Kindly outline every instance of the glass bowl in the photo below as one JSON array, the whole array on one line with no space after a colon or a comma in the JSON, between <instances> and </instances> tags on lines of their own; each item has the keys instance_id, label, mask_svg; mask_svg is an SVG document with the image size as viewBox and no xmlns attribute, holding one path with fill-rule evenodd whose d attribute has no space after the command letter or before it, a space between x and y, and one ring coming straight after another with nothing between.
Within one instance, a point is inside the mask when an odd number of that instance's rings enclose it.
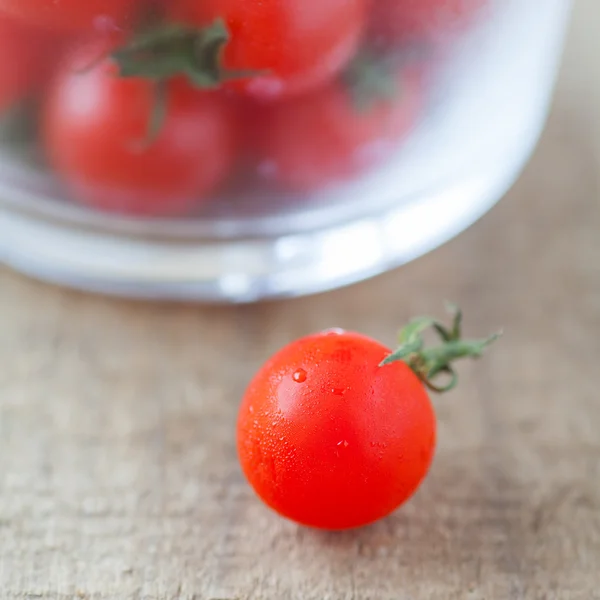
<instances>
[{"instance_id":1,"label":"glass bowl","mask_svg":"<svg viewBox=\"0 0 600 600\"><path fill-rule=\"evenodd\" d=\"M290 39L276 38L289 64L270 60L268 33L240 29L236 14L201 15L206 23L195 23L195 5L219 0L175 0L184 8L173 16L156 4L123 8L127 0L108 2L120 17L65 1L66 16L49 0L0 0L0 55L24 44L34 56L20 53L19 76L0 73L0 110L3 114L0 153L0 262L31 276L78 289L139 298L180 299L213 302L246 302L318 292L355 282L399 266L435 248L465 229L492 207L515 181L535 146L547 117L570 9L570 0L371 0L357 0L362 21L332 53L307 66L291 25ZM208 76L198 83L176 61L189 44ZM323 21L299 11L307 41L324 43ZM137 93L136 125L128 128L125 117ZM342 0L329 0L328 18L344 8ZM243 42L257 55L246 65ZM37 81L23 84L25 70L36 73ZM15 81L25 90L14 96ZM177 191L167 192L166 177ZM2 89L11 100L2 105Z\"/></svg>"}]
</instances>

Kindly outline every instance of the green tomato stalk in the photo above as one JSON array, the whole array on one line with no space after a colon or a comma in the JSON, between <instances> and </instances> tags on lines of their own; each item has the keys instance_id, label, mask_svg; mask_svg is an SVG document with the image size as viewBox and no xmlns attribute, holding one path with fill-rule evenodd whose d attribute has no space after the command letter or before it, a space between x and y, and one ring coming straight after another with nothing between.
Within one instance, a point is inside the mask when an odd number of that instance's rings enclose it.
<instances>
[{"instance_id":1,"label":"green tomato stalk","mask_svg":"<svg viewBox=\"0 0 600 600\"><path fill-rule=\"evenodd\" d=\"M404 361L430 390L441 393L449 391L458 385L458 377L452 365L454 361L463 358L478 358L483 354L484 350L501 336L501 332L496 333L484 339L472 340L462 340L462 311L455 305L449 303L448 308L454 315L451 328L448 328L435 319L428 317L420 317L413 320L400 331L399 338L400 346L379 365L383 366L399 361ZM427 329L433 329L441 340L440 345L426 349L423 334ZM445 384L437 384L436 380L441 374L450 376L449 382Z\"/></svg>"},{"instance_id":2,"label":"green tomato stalk","mask_svg":"<svg viewBox=\"0 0 600 600\"><path fill-rule=\"evenodd\" d=\"M214 89L225 81L257 75L253 72L227 70L222 65L223 50L230 40L230 34L226 25L220 18L207 27L198 28L176 23L163 24L142 32L133 38L129 43L113 52L112 56L119 68L120 77L140 77L156 81L162 81L178 76L186 77L191 85L201 89Z\"/></svg>"},{"instance_id":3,"label":"green tomato stalk","mask_svg":"<svg viewBox=\"0 0 600 600\"><path fill-rule=\"evenodd\" d=\"M222 83L232 80L248 78L260 74L255 71L244 71L228 70L223 67L223 52L230 40L230 34L225 22L218 18L211 25L198 28L176 23L166 23L144 29L126 44L112 52L111 56L118 68L119 76L123 78L143 78L155 83L156 89L155 105L151 115L147 141L152 142L159 134L166 116L168 98L167 85L173 77L183 77L195 88L209 90L218 89Z\"/></svg>"}]
</instances>

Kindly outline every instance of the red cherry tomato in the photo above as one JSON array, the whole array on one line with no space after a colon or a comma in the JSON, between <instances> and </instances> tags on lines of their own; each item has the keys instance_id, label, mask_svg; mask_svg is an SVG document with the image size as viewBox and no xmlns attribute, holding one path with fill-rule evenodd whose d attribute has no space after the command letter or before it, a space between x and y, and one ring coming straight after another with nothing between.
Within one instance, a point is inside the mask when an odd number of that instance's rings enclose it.
<instances>
[{"instance_id":1,"label":"red cherry tomato","mask_svg":"<svg viewBox=\"0 0 600 600\"><path fill-rule=\"evenodd\" d=\"M280 514L301 524L324 529L343 529L361 526L383 518L395 510L413 494L426 475L433 457L436 439L436 420L431 403L422 383L404 362L378 366L391 351L374 340L354 333L322 333L301 339L282 349L263 366L249 385L241 406L238 423L238 451L243 471L256 492L265 503Z\"/></svg>"},{"instance_id":2,"label":"red cherry tomato","mask_svg":"<svg viewBox=\"0 0 600 600\"><path fill-rule=\"evenodd\" d=\"M64 30L87 30L110 31L121 27L132 19L135 5L139 3L139 0L0 0L0 10L8 14L25 20L30 23L50 28Z\"/></svg>"},{"instance_id":3,"label":"red cherry tomato","mask_svg":"<svg viewBox=\"0 0 600 600\"><path fill-rule=\"evenodd\" d=\"M482 7L486 4L488 0L377 0L373 5L372 17L374 31L389 39L406 40L421 40L440 41L445 37L453 38L456 34L464 29L466 24L470 22Z\"/></svg>"},{"instance_id":4,"label":"red cherry tomato","mask_svg":"<svg viewBox=\"0 0 600 600\"><path fill-rule=\"evenodd\" d=\"M61 45L56 39L50 36L45 32L26 26L19 22L2 15L0 19L0 113L25 99L30 95L40 90L52 71L53 64L58 58L58 49Z\"/></svg>"},{"instance_id":5,"label":"red cherry tomato","mask_svg":"<svg viewBox=\"0 0 600 600\"><path fill-rule=\"evenodd\" d=\"M400 346L394 353L378 342L363 335L335 330L305 337L286 346L266 362L249 384L240 407L237 429L237 448L243 472L260 498L278 513L301 524L324 529L347 529L369 524L390 514L414 493L427 474L434 454L436 439L436 418L425 387L437 392L446 392L456 386L457 378L452 363L461 358L481 356L485 349L498 338L498 334L479 340L461 339L462 312L453 305L454 319L450 328L427 316L414 319L400 333ZM431 328L441 341L434 347L426 347L423 332ZM450 376L443 385L437 377L441 375Z\"/></svg>"},{"instance_id":6,"label":"red cherry tomato","mask_svg":"<svg viewBox=\"0 0 600 600\"><path fill-rule=\"evenodd\" d=\"M269 108L261 115L254 130L254 137L261 158L259 172L269 180L295 191L311 191L355 175L387 155L414 126L423 105L423 91L420 77L407 70L402 73L396 97L374 98L364 109L358 106L351 90L342 82L336 82L309 96L291 100Z\"/></svg>"},{"instance_id":7,"label":"red cherry tomato","mask_svg":"<svg viewBox=\"0 0 600 600\"><path fill-rule=\"evenodd\" d=\"M266 0L259 2L244 0L174 0L169 10L171 16L176 20L199 26L209 25L219 18L224 20L230 32L230 40L225 48L223 59L223 68L234 71L252 71L265 73L229 84L235 88L258 98L271 99L295 95L315 89L329 80L344 67L356 50L365 20L366 0L323 0L308 3L302 0Z\"/></svg>"},{"instance_id":8,"label":"red cherry tomato","mask_svg":"<svg viewBox=\"0 0 600 600\"><path fill-rule=\"evenodd\" d=\"M122 79L117 76L115 66L109 59L88 70L81 70L99 50L87 48L80 53L73 55L73 60L60 72L49 93L43 117L43 135L49 162L59 176L71 190L75 199L102 210L148 216L172 215L184 212L194 206L220 183L229 172L237 148L236 127L230 105L221 101L214 93L198 92L179 79L171 81L167 90L166 115L158 136L153 142L148 141L149 124L156 100L156 89L151 82L141 79Z\"/></svg>"}]
</instances>

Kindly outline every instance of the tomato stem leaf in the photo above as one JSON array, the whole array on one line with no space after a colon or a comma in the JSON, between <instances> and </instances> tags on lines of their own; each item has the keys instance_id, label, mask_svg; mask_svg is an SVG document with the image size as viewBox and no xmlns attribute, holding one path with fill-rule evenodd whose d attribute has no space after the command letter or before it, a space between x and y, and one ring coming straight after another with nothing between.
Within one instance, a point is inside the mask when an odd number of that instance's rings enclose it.
<instances>
[{"instance_id":1,"label":"tomato stem leaf","mask_svg":"<svg viewBox=\"0 0 600 600\"><path fill-rule=\"evenodd\" d=\"M156 91L148 125L147 138L144 145L148 147L154 143L159 136L165 121L167 117L169 100L168 95L168 87L166 81L158 81L155 85Z\"/></svg>"},{"instance_id":2,"label":"tomato stem leaf","mask_svg":"<svg viewBox=\"0 0 600 600\"><path fill-rule=\"evenodd\" d=\"M244 79L264 73L248 70L228 70L223 65L223 52L230 40L230 34L227 25L222 19L218 18L210 25L199 28L177 23L162 24L139 33L125 45L118 48L112 53L112 57L118 66L120 77L140 77L152 80L164 80L179 76L186 78L191 85L203 89L216 89L224 82L234 79Z\"/></svg>"},{"instance_id":3,"label":"tomato stem leaf","mask_svg":"<svg viewBox=\"0 0 600 600\"><path fill-rule=\"evenodd\" d=\"M373 106L382 101L387 102L392 101L400 95L399 80L394 74L393 66L380 55L367 49L363 48L350 63L343 74L343 79L351 95L356 111L360 113L370 111Z\"/></svg>"},{"instance_id":4,"label":"tomato stem leaf","mask_svg":"<svg viewBox=\"0 0 600 600\"><path fill-rule=\"evenodd\" d=\"M420 317L413 320L400 331L399 338L400 345L396 350L383 360L380 366L384 366L399 361L404 361L430 390L441 393L452 389L458 384L458 377L452 366L454 361L464 358L479 358L487 347L493 343L500 337L501 333L497 333L483 339L473 340L463 340L461 336L463 314L458 306L448 303L448 310L454 314L452 324L449 328L431 317ZM426 349L423 334L430 327L437 333L441 341L439 345ZM440 375L447 375L451 378L446 384L435 383Z\"/></svg>"}]
</instances>

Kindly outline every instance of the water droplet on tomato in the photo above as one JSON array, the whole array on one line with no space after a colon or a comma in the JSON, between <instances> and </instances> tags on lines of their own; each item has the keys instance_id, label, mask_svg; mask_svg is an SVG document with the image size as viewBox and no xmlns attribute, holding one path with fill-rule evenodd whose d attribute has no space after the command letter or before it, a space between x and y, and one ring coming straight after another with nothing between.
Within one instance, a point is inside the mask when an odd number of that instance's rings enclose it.
<instances>
[{"instance_id":1,"label":"water droplet on tomato","mask_svg":"<svg viewBox=\"0 0 600 600\"><path fill-rule=\"evenodd\" d=\"M294 372L293 376L293 380L297 383L304 383L307 379L307 373L305 369L299 368Z\"/></svg>"},{"instance_id":2,"label":"water droplet on tomato","mask_svg":"<svg viewBox=\"0 0 600 600\"><path fill-rule=\"evenodd\" d=\"M346 390L345 388L332 388L331 393L337 396L342 396L345 394Z\"/></svg>"},{"instance_id":3,"label":"water droplet on tomato","mask_svg":"<svg viewBox=\"0 0 600 600\"><path fill-rule=\"evenodd\" d=\"M323 332L321 334L334 336L335 335L343 335L345 332L345 330L341 328L332 328L321 331Z\"/></svg>"},{"instance_id":4,"label":"water droplet on tomato","mask_svg":"<svg viewBox=\"0 0 600 600\"><path fill-rule=\"evenodd\" d=\"M340 446L344 446L342 447L347 448L349 446L349 442L345 440L342 440L336 445Z\"/></svg>"}]
</instances>

